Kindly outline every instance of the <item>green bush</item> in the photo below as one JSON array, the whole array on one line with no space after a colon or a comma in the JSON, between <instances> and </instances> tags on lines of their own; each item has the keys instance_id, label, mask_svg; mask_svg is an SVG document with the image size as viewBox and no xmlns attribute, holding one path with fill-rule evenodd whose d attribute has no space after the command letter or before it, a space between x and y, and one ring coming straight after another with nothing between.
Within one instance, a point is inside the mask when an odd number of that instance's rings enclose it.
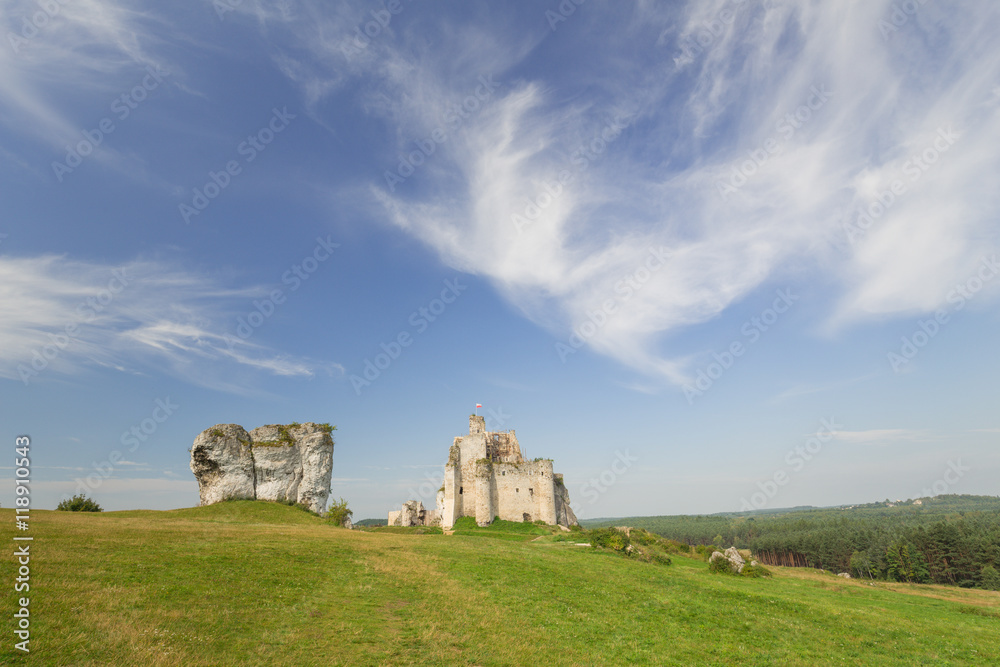
<instances>
[{"instance_id":1,"label":"green bush","mask_svg":"<svg viewBox=\"0 0 1000 667\"><path fill-rule=\"evenodd\" d=\"M693 555L707 561L710 558L712 553L716 551L724 551L711 544L709 545L698 545L694 547L692 556Z\"/></svg>"},{"instance_id":2,"label":"green bush","mask_svg":"<svg viewBox=\"0 0 1000 667\"><path fill-rule=\"evenodd\" d=\"M98 503L82 494L78 494L69 499L63 501L59 503L56 509L62 511L102 512L103 510Z\"/></svg>"},{"instance_id":3,"label":"green bush","mask_svg":"<svg viewBox=\"0 0 1000 667\"><path fill-rule=\"evenodd\" d=\"M748 563L744 565L744 567L740 575L746 577L754 578L771 577L772 573L763 566L759 564L754 566Z\"/></svg>"},{"instance_id":4,"label":"green bush","mask_svg":"<svg viewBox=\"0 0 1000 667\"><path fill-rule=\"evenodd\" d=\"M629 537L625 533L614 528L599 528L589 532L590 543L593 548L605 548L621 552L625 551L631 544Z\"/></svg>"},{"instance_id":5,"label":"green bush","mask_svg":"<svg viewBox=\"0 0 1000 667\"><path fill-rule=\"evenodd\" d=\"M353 511L349 509L347 501L341 497L339 500L331 501L326 515L328 522L336 526L343 526L347 520L353 515Z\"/></svg>"},{"instance_id":6,"label":"green bush","mask_svg":"<svg viewBox=\"0 0 1000 667\"><path fill-rule=\"evenodd\" d=\"M652 562L664 565L672 565L672 560L667 553L657 550L652 550L648 555L648 562Z\"/></svg>"},{"instance_id":7,"label":"green bush","mask_svg":"<svg viewBox=\"0 0 1000 667\"><path fill-rule=\"evenodd\" d=\"M734 574L729 560L723 557L713 560L709 559L709 571L715 573Z\"/></svg>"},{"instance_id":8,"label":"green bush","mask_svg":"<svg viewBox=\"0 0 1000 667\"><path fill-rule=\"evenodd\" d=\"M621 554L629 558L643 562L669 565L673 562L667 552L669 547L668 541L643 529L632 528L627 532L613 528L600 528L592 530L587 533L592 547L596 549L608 549Z\"/></svg>"}]
</instances>

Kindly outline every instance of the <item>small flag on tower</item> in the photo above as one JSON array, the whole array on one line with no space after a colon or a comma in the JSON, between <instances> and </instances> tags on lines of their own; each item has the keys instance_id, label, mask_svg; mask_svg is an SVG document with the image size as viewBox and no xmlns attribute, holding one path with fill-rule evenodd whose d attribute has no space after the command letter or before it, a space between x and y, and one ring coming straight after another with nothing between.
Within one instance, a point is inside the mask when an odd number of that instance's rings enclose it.
<instances>
[{"instance_id":1,"label":"small flag on tower","mask_svg":"<svg viewBox=\"0 0 1000 667\"><path fill-rule=\"evenodd\" d=\"M477 408L481 408L483 407L482 404L478 404L477 402L476 407Z\"/></svg>"}]
</instances>

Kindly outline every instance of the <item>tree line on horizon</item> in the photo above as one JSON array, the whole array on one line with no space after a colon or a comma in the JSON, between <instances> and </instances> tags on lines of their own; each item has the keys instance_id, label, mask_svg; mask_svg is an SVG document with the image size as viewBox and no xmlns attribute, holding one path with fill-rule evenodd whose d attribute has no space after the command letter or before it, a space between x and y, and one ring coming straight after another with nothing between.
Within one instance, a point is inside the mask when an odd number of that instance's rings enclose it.
<instances>
[{"instance_id":1,"label":"tree line on horizon","mask_svg":"<svg viewBox=\"0 0 1000 667\"><path fill-rule=\"evenodd\" d=\"M812 567L837 572L848 572L854 577L890 581L942 584L1000 591L1000 498L988 496L948 495L926 499L876 503L840 508L814 508L780 511L702 515L683 515L587 521L588 527L599 525L627 525L645 528L668 538L694 545L734 546L750 550L763 564Z\"/></svg>"}]
</instances>

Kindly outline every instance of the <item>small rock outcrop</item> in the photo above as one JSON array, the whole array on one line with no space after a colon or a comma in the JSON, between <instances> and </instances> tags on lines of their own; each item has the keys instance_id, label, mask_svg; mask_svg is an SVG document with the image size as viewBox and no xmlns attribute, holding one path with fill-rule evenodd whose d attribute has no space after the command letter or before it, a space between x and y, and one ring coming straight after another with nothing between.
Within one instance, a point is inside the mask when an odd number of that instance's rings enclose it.
<instances>
[{"instance_id":1,"label":"small rock outcrop","mask_svg":"<svg viewBox=\"0 0 1000 667\"><path fill-rule=\"evenodd\" d=\"M388 525L405 527L416 526L431 526L440 524L440 513L436 510L426 510L420 501L411 500L404 503L400 511L390 511L388 514Z\"/></svg>"},{"instance_id":2,"label":"small rock outcrop","mask_svg":"<svg viewBox=\"0 0 1000 667\"><path fill-rule=\"evenodd\" d=\"M710 558L710 563L713 563L720 559L727 560L732 571L736 573L742 573L743 569L745 565L745 561L738 551L735 547L730 547L724 552L714 551Z\"/></svg>"},{"instance_id":3,"label":"small rock outcrop","mask_svg":"<svg viewBox=\"0 0 1000 667\"><path fill-rule=\"evenodd\" d=\"M200 505L206 505L230 499L255 499L301 503L319 514L325 509L330 492L334 444L331 434L333 427L313 423L263 426L248 432L237 424L218 424L197 435L192 448L190 466L199 483Z\"/></svg>"}]
</instances>

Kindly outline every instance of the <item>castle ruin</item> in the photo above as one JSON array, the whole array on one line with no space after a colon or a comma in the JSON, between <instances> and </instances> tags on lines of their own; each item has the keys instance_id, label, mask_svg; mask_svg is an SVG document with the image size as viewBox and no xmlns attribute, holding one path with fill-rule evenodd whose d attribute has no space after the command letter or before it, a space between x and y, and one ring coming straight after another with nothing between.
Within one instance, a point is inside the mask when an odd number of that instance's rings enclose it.
<instances>
[{"instance_id":1,"label":"castle ruin","mask_svg":"<svg viewBox=\"0 0 1000 667\"><path fill-rule=\"evenodd\" d=\"M445 469L444 486L437 503L442 527L448 530L462 516L474 516L478 525L486 526L496 518L512 521L539 521L566 526L577 524L562 476L554 474L552 459L524 460L514 429L503 432L486 432L484 416L470 415L469 435L455 437Z\"/></svg>"}]
</instances>

